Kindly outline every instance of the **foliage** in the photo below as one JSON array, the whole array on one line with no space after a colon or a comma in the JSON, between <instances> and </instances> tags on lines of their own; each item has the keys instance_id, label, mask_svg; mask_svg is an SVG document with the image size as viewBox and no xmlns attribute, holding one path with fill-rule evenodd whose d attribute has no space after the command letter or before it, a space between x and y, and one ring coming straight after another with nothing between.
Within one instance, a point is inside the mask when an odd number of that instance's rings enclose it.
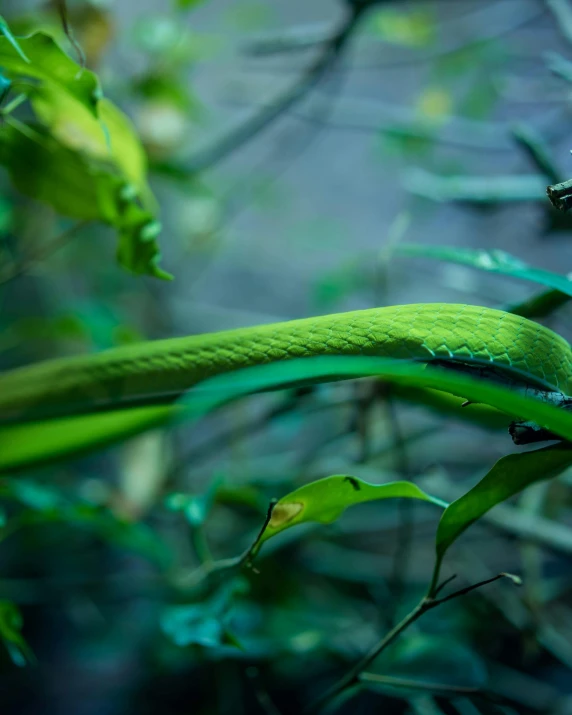
<instances>
[{"instance_id":1,"label":"foliage","mask_svg":"<svg viewBox=\"0 0 572 715\"><path fill-rule=\"evenodd\" d=\"M75 414L0 425L0 683L6 712L80 710L87 702L94 711L268 713L378 710L393 713L564 713L569 704L570 638L570 485L572 418L568 411L485 375L369 356L337 356L261 365L206 379L178 400ZM542 320L567 338L571 282L567 274L569 216L551 209L545 197L546 182L564 181L552 142L566 127L542 104L559 102L572 74L563 54L539 55L529 77L532 49L524 46L541 10L526 6L507 12L502 3L463 12L355 0L316 24L296 4L284 8L243 0L227 11L201 0L154 4L139 20L131 4L51 0L30 10L18 2L0 23L0 297L0 369L160 337L226 329L300 316L404 302L445 301L486 304ZM549 430L556 445L513 448L506 428L513 419ZM549 3L541 30L548 35L548 14L566 37L557 3ZM160 265L162 246L176 282L167 286L143 277L172 278ZM120 688L108 686L107 673L122 673ZM359 93L342 86L341 78L359 82ZM115 237L117 262L110 259L109 238ZM459 577L458 592L442 574ZM344 54L359 35L354 58ZM525 126L503 121L526 115Z\"/></svg>"}]
</instances>

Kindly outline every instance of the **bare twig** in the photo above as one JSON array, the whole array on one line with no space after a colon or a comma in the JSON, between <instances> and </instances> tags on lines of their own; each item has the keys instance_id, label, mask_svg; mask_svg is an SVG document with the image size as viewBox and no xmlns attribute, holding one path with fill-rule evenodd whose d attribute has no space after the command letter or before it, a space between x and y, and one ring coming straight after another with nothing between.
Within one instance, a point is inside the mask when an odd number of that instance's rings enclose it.
<instances>
[{"instance_id":1,"label":"bare twig","mask_svg":"<svg viewBox=\"0 0 572 715\"><path fill-rule=\"evenodd\" d=\"M60 18L64 32L77 54L81 68L85 70L86 62L85 54L81 46L78 42L75 37L69 21L67 5L66 0L55 0L55 2Z\"/></svg>"},{"instance_id":2,"label":"bare twig","mask_svg":"<svg viewBox=\"0 0 572 715\"><path fill-rule=\"evenodd\" d=\"M514 584L520 584L519 578L507 573L502 573L495 576L471 585L440 599L436 599L427 595L383 638L371 648L369 652L353 667L327 692L307 709L306 713L318 713L343 692L359 683L361 675L371 663L376 658L399 637L399 635L420 618L426 612L449 601L467 594L476 589L504 578L509 578Z\"/></svg>"},{"instance_id":3,"label":"bare twig","mask_svg":"<svg viewBox=\"0 0 572 715\"><path fill-rule=\"evenodd\" d=\"M74 238L79 231L91 223L91 221L80 221L58 236L42 245L38 249L11 266L7 266L0 274L0 286L3 285L28 272L34 264L48 257L65 245Z\"/></svg>"},{"instance_id":4,"label":"bare twig","mask_svg":"<svg viewBox=\"0 0 572 715\"><path fill-rule=\"evenodd\" d=\"M204 171L230 155L247 143L265 129L291 107L301 100L326 74L335 63L345 49L361 18L370 5L364 2L355 4L350 10L339 28L325 44L319 57L293 86L265 107L257 114L229 132L226 136L218 139L209 147L198 153L190 163L190 170L194 172Z\"/></svg>"}]
</instances>

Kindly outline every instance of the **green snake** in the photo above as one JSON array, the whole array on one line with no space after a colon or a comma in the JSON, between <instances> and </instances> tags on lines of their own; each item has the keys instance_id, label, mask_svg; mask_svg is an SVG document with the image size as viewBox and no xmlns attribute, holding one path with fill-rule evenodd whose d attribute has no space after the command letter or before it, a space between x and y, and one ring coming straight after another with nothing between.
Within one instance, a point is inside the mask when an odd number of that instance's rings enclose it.
<instances>
[{"instance_id":1,"label":"green snake","mask_svg":"<svg viewBox=\"0 0 572 715\"><path fill-rule=\"evenodd\" d=\"M297 358L330 355L373 355L391 358L491 368L515 381L541 390L572 394L572 351L568 343L554 332L530 320L491 308L454 304L428 303L377 308L180 338L146 342L114 348L97 354L56 359L11 370L0 375L0 423L9 424L107 410L171 402L204 379L245 367Z\"/></svg>"}]
</instances>

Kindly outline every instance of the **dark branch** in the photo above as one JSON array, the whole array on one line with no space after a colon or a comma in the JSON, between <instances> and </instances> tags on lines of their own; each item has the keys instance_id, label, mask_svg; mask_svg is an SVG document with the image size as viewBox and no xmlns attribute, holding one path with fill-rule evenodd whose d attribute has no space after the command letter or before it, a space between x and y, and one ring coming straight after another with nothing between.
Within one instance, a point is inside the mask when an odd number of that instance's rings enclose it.
<instances>
[{"instance_id":1,"label":"dark branch","mask_svg":"<svg viewBox=\"0 0 572 715\"><path fill-rule=\"evenodd\" d=\"M210 168L233 153L247 143L303 98L326 74L336 62L346 47L362 16L370 4L363 2L352 7L341 26L325 44L319 57L293 86L260 111L261 112L230 131L227 135L219 139L211 146L198 153L190 163L190 170L197 173Z\"/></svg>"}]
</instances>

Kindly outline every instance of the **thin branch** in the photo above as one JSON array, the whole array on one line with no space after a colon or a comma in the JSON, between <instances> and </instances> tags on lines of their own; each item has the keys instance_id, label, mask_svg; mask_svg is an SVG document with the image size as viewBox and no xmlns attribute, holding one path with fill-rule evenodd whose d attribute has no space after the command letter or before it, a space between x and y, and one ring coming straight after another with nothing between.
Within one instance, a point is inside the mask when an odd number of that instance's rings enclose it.
<instances>
[{"instance_id":1,"label":"thin branch","mask_svg":"<svg viewBox=\"0 0 572 715\"><path fill-rule=\"evenodd\" d=\"M544 7L531 7L529 12L511 13L498 8L502 4L493 2L474 13L470 13L443 24L444 37L449 41L434 51L412 53L409 47L406 56L396 57L393 47L391 59L387 61L377 59L369 63L352 67L352 71L362 71L399 68L437 60L472 46L504 37L540 19L547 12ZM254 38L243 53L254 57L280 53L291 53L317 46L322 46L328 41L330 34L325 28L318 26L312 28L291 28L281 35L274 33L265 37ZM480 24L484 31L466 39L467 28L474 28ZM374 43L375 54L379 55L379 42Z\"/></svg>"},{"instance_id":2,"label":"thin branch","mask_svg":"<svg viewBox=\"0 0 572 715\"><path fill-rule=\"evenodd\" d=\"M82 70L86 68L86 58L83 49L76 39L70 24L66 0L55 0L57 8L64 32L78 56L80 66Z\"/></svg>"},{"instance_id":3,"label":"thin branch","mask_svg":"<svg viewBox=\"0 0 572 715\"><path fill-rule=\"evenodd\" d=\"M198 153L190 163L190 170L197 173L210 168L233 153L251 140L302 99L326 74L336 62L345 49L363 14L369 7L369 3L361 3L353 6L341 26L324 46L323 51L317 59L294 85L265 107L256 115L230 131L227 135L218 139L209 147Z\"/></svg>"},{"instance_id":4,"label":"thin branch","mask_svg":"<svg viewBox=\"0 0 572 715\"><path fill-rule=\"evenodd\" d=\"M436 599L426 596L383 638L371 648L369 652L361 659L328 691L311 705L306 711L307 715L318 713L333 700L349 688L359 683L361 675L372 662L398 638L400 634L420 618L426 612L456 598L463 596L478 588L503 578L510 578L516 585L521 581L517 577L504 572L493 577L459 590L441 599Z\"/></svg>"},{"instance_id":5,"label":"thin branch","mask_svg":"<svg viewBox=\"0 0 572 715\"><path fill-rule=\"evenodd\" d=\"M73 239L79 231L91 223L91 221L80 221L58 236L42 245L38 249L11 266L5 267L0 274L0 286L1 286L28 272L32 266L38 262L43 260L50 256Z\"/></svg>"},{"instance_id":6,"label":"thin branch","mask_svg":"<svg viewBox=\"0 0 572 715\"><path fill-rule=\"evenodd\" d=\"M437 595L451 582L456 578L457 578L457 574L453 574L448 578L443 581L436 589L435 591L435 595Z\"/></svg>"},{"instance_id":7,"label":"thin branch","mask_svg":"<svg viewBox=\"0 0 572 715\"><path fill-rule=\"evenodd\" d=\"M219 575L226 572L239 569L243 567L252 567L252 561L258 553L260 540L270 521L274 507L278 500L274 499L270 501L265 519L254 541L243 554L235 557L213 561L205 561L201 566L190 573L185 574L177 579L177 587L181 589L188 590L194 589L207 579L216 574Z\"/></svg>"},{"instance_id":8,"label":"thin branch","mask_svg":"<svg viewBox=\"0 0 572 715\"><path fill-rule=\"evenodd\" d=\"M485 585L487 585L501 579L506 578L510 579L515 585L521 585L521 579L513 574L503 572L493 577L487 579L476 583L452 593L447 596L440 599L434 599L429 602L430 603L429 608L433 608L454 599L465 595Z\"/></svg>"},{"instance_id":9,"label":"thin branch","mask_svg":"<svg viewBox=\"0 0 572 715\"><path fill-rule=\"evenodd\" d=\"M425 690L451 694L464 694L481 692L478 687L458 686L440 683L434 683L409 679L364 672L359 677L360 682L369 682L394 687L408 688L414 690Z\"/></svg>"}]
</instances>

